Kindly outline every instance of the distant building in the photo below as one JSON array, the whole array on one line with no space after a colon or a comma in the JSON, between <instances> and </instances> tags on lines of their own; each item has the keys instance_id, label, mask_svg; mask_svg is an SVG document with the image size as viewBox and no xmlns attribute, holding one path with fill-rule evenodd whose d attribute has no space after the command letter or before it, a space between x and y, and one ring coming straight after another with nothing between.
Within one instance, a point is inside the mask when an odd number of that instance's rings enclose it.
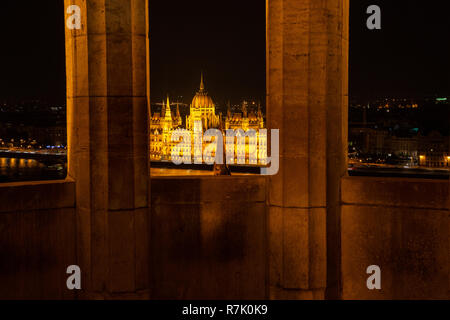
<instances>
[{"instance_id":1,"label":"distant building","mask_svg":"<svg viewBox=\"0 0 450 320\"><path fill-rule=\"evenodd\" d=\"M391 136L386 137L385 141L386 149L387 153L396 155L400 157L413 159L416 160L418 155L418 137L399 137L391 135Z\"/></svg>"},{"instance_id":2,"label":"distant building","mask_svg":"<svg viewBox=\"0 0 450 320\"><path fill-rule=\"evenodd\" d=\"M259 104L257 112L252 111L248 113L248 105L245 100L242 104L240 113L232 113L229 105L227 115L225 119L225 130L241 130L243 131L237 134L239 138L242 132L249 132L249 130L253 130L256 136L252 143L251 138L247 137L241 139L237 139L234 149L235 159L226 159L230 161L249 164L265 164L265 160L267 156L267 135L260 135L260 130L265 129L264 124L264 118ZM227 144L226 148L227 154L233 154L233 145ZM258 153L258 157L259 161L255 159L251 160L249 155L252 153Z\"/></svg>"},{"instance_id":3,"label":"distant building","mask_svg":"<svg viewBox=\"0 0 450 320\"><path fill-rule=\"evenodd\" d=\"M404 159L408 159L408 163L424 167L437 168L446 168L450 167L449 137L445 137L437 131L432 131L428 136L421 136L420 134L413 136L405 136L403 137L389 134L387 130L379 130L360 127L362 128L351 128L349 131L349 140L357 149L360 153L374 155L382 157L389 155Z\"/></svg>"},{"instance_id":4,"label":"distant building","mask_svg":"<svg viewBox=\"0 0 450 320\"><path fill-rule=\"evenodd\" d=\"M239 129L243 129L245 131L251 129L255 130L264 129L264 118L259 104L257 112L251 111L249 114L248 109L248 104L245 100L242 104L242 113L232 113L229 105L228 110L225 120L225 130L231 129L235 130Z\"/></svg>"},{"instance_id":5,"label":"distant building","mask_svg":"<svg viewBox=\"0 0 450 320\"><path fill-rule=\"evenodd\" d=\"M419 137L419 158L420 166L436 168L441 168L450 167L449 137L445 137L438 132L434 131L427 136Z\"/></svg>"},{"instance_id":6,"label":"distant building","mask_svg":"<svg viewBox=\"0 0 450 320\"><path fill-rule=\"evenodd\" d=\"M194 130L195 123L199 120L202 124L203 130L205 131L211 128L219 128L221 121L220 117L215 114L215 105L211 97L210 97L205 89L203 78L202 74L200 86L200 90L196 94L190 106L190 115L186 119L186 128L189 130Z\"/></svg>"},{"instance_id":7,"label":"distant building","mask_svg":"<svg viewBox=\"0 0 450 320\"><path fill-rule=\"evenodd\" d=\"M178 106L176 113L171 113L169 97L162 107L162 113L156 113L151 117L150 126L150 159L156 161L162 161L181 160L186 163L194 162L201 163L206 160L210 162L216 157L214 153L207 159L203 159L203 153L208 143L202 143L202 149L196 149L195 141L203 140L203 134L210 129L218 129L222 131L226 154L234 154L234 160L230 157L226 160L229 162L250 165L265 165L267 158L267 133L260 130L264 129L264 118L260 107L255 111L248 112L247 105L243 104L241 113L232 113L229 107L225 119L221 114L216 116L216 106L205 89L203 76L202 76L199 90L194 97L190 106L190 113L186 118L186 125L184 129ZM187 131L191 145L186 143L182 145L178 142L172 142L173 133L183 136ZM226 134L227 130L235 130L235 136L227 141ZM172 159L172 152L176 146L180 152L177 159Z\"/></svg>"},{"instance_id":8,"label":"distant building","mask_svg":"<svg viewBox=\"0 0 450 320\"><path fill-rule=\"evenodd\" d=\"M175 114L172 114L170 106L170 101L168 96L166 105L163 101L162 113L156 113L151 117L150 126L150 152L151 160L169 160L172 148L174 144L171 141L173 130L182 127L182 120L178 106Z\"/></svg>"}]
</instances>

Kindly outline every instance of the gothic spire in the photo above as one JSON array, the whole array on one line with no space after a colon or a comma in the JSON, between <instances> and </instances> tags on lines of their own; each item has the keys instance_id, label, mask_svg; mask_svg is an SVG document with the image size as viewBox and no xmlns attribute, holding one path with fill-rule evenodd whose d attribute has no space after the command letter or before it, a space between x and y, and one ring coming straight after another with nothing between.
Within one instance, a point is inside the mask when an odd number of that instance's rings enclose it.
<instances>
[{"instance_id":1,"label":"gothic spire","mask_svg":"<svg viewBox=\"0 0 450 320\"><path fill-rule=\"evenodd\" d=\"M204 84L204 80L203 73L202 71L201 76L200 91L204 91L205 88Z\"/></svg>"},{"instance_id":2,"label":"gothic spire","mask_svg":"<svg viewBox=\"0 0 450 320\"><path fill-rule=\"evenodd\" d=\"M171 112L169 96L167 96L167 104L165 106L165 116L166 120L172 120L172 116Z\"/></svg>"}]
</instances>

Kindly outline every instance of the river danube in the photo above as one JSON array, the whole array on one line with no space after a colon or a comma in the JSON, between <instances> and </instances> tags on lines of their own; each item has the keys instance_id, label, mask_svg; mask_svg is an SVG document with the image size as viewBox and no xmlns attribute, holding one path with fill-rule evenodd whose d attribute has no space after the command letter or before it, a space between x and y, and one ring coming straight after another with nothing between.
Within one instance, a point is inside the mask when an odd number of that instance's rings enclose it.
<instances>
[{"instance_id":1,"label":"river danube","mask_svg":"<svg viewBox=\"0 0 450 320\"><path fill-rule=\"evenodd\" d=\"M59 163L42 163L36 160L30 159L2 158L0 156L0 182L10 182L51 180L65 179L67 172L66 165Z\"/></svg>"}]
</instances>

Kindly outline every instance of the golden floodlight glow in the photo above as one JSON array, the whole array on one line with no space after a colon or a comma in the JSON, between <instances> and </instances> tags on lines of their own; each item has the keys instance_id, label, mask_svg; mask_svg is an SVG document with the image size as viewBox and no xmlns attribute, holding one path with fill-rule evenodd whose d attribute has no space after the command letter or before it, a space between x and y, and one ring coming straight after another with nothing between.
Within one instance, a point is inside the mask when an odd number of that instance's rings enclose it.
<instances>
[{"instance_id":1,"label":"golden floodlight glow","mask_svg":"<svg viewBox=\"0 0 450 320\"><path fill-rule=\"evenodd\" d=\"M215 157L215 153L203 159L204 152L208 144L203 142L203 134L210 129L219 129L225 134L228 129L237 132L241 130L245 134L254 130L256 137L253 142L248 137L225 139L225 149L234 155L227 160L231 163L265 165L267 156L267 136L261 130L266 130L263 115L260 104L257 105L257 109L249 110L249 102L243 101L240 112L233 113L229 103L226 115L216 114L216 106L206 90L203 74L201 74L200 85L199 89L195 95L190 106L190 113L186 117L185 126L178 107L175 113L171 111L169 98L167 103L163 102L161 112L151 115L150 124L150 160L161 161L183 160L189 163L193 160L199 164L210 161ZM172 140L172 134L183 131L187 132L187 139L182 146ZM175 159L172 154L176 154Z\"/></svg>"}]
</instances>

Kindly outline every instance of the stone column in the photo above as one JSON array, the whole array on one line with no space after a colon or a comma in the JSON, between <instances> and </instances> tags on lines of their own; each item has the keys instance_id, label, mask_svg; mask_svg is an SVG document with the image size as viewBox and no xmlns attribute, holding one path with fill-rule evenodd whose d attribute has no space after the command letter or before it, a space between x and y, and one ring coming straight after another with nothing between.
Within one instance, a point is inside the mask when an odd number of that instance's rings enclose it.
<instances>
[{"instance_id":1,"label":"stone column","mask_svg":"<svg viewBox=\"0 0 450 320\"><path fill-rule=\"evenodd\" d=\"M267 13L267 78L268 126L272 129L280 129L280 169L279 174L270 178L268 194L269 210L269 270L270 298L275 299L318 299L339 297L340 262L340 178L346 174L347 154L348 26L349 0L268 0Z\"/></svg>"},{"instance_id":2,"label":"stone column","mask_svg":"<svg viewBox=\"0 0 450 320\"><path fill-rule=\"evenodd\" d=\"M69 177L76 181L77 230L78 262L82 270L82 291L80 298L148 297L149 253L148 248L149 183L148 130L148 59L147 55L148 41L148 5L146 0L65 0L65 9L75 4L81 8L81 30L69 30L66 26L66 54L69 166Z\"/></svg>"}]
</instances>

